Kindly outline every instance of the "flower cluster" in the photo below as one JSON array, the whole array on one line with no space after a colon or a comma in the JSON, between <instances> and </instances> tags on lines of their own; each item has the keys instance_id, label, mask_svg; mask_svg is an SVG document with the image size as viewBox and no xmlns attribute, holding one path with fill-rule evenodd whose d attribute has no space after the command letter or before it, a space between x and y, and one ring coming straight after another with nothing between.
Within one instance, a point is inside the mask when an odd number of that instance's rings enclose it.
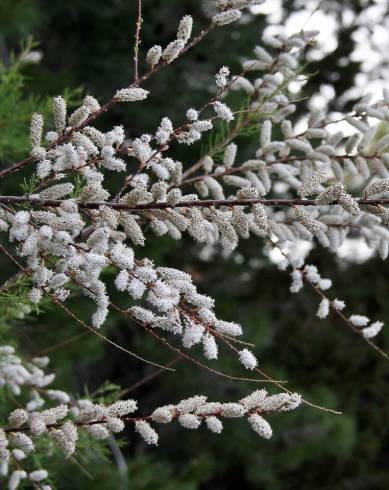
<instances>
[{"instance_id":1,"label":"flower cluster","mask_svg":"<svg viewBox=\"0 0 389 490\"><path fill-rule=\"evenodd\" d=\"M179 337L185 350L201 344L206 360L217 360L219 346L224 345L234 352L245 369L261 373L255 355L237 338L243 334L240 324L217 318L214 299L199 292L189 273L157 264L147 258L139 259L139 248L163 235L179 241L185 233L201 248L222 249L227 256L252 236L265 242L265 251L276 247L283 257L279 269L293 268L291 292L296 294L306 281L321 298L316 317L326 319L331 310L356 333L382 353L372 341L384 325L361 315L344 315L345 301L325 296L332 283L298 253L300 243L324 247L336 254L348 238L361 238L385 260L389 253L389 212L387 208L389 189L389 135L381 135L380 124L389 122L389 90L374 104L368 94L341 120L348 125L352 135L334 130L336 121L329 115L313 110L297 122L294 116L298 102L290 90L291 82L306 83L302 71L304 51L315 42L316 31L301 31L293 35L265 36L243 63L242 72L234 76L225 65L216 73L213 95L202 107L189 107L179 125L164 114L155 130L130 140L121 125L104 132L94 126L98 116L120 102L142 103L153 95L140 85L159 70L172 63L215 28L239 20L245 7L262 4L262 0L218 0L208 28L192 39L193 17L185 15L179 24L176 38L164 48L156 44L145 54L149 70L127 87L120 89L103 106L89 94L70 115L63 97L53 98L54 127L46 132L43 116L33 113L30 125L31 156L1 172L1 177L34 163L37 186L22 196L0 196L0 229L14 249L10 255L29 281L29 302L37 306L45 296L93 332L102 327L113 308L185 358L207 368L158 335L158 330ZM296 408L303 400L266 375L266 380L277 384L284 393L268 396L267 390L258 390L236 403L208 402L206 396L197 395L174 405L159 407L150 416L134 417L137 404L133 399L105 405L73 398L64 391L48 389L55 376L44 372L48 359L42 356L24 362L10 345L0 348L0 383L18 397L24 387L30 391L27 404L9 414L8 426L0 430L0 458L2 475L9 475L8 487L15 490L24 479L33 482L36 488L48 490L46 469L26 472L21 463L35 448L35 438L45 437L68 457L74 454L81 429L99 441L122 431L130 423L146 443L156 445L159 439L154 425L176 421L186 429L197 429L203 422L212 433L222 432L222 419L245 417L255 432L267 440L273 432L264 415ZM174 159L170 150L172 145L193 145L221 124L224 136L192 165ZM91 320L80 320L64 305L72 288L96 304ZM253 127L258 133L258 146L249 159L243 159L235 139ZM113 284L123 297L124 308L117 307L109 295L109 272L114 274ZM227 104L230 91L238 91L246 102L243 109L235 110ZM122 185L113 191L110 182L111 171L123 175Z\"/></svg>"},{"instance_id":2,"label":"flower cluster","mask_svg":"<svg viewBox=\"0 0 389 490\"><path fill-rule=\"evenodd\" d=\"M0 346L1 379L3 385L8 385L15 396L21 395L23 391L29 390L30 399L25 405L21 404L8 415L8 425L0 429L0 467L2 475L8 477L8 488L16 489L23 479L34 482L43 490L48 490L52 487L45 482L48 478L48 471L42 468L27 472L23 469L26 458L37 451L37 443L42 437L60 450L67 459L75 453L80 430L84 432L94 439L100 441L123 431L126 425L131 424L147 444L158 445L158 435L153 425L164 424L177 420L181 426L187 429L198 429L203 422L210 431L218 434L224 429L220 418L246 417L251 426L261 437L268 438L272 436L271 426L261 415L293 410L301 404L301 396L295 393L282 393L270 396L265 389L257 390L236 403L207 402L207 397L199 395L183 400L176 405L171 404L157 408L149 416L132 416L138 407L136 401L131 399L117 401L107 405L95 403L88 399L74 399L63 391L46 388L54 381L54 375L45 375L43 368L50 362L47 357L34 358L31 363L25 363L15 355L15 349L10 346ZM52 405L48 408L42 408L46 404Z\"/></svg>"}]
</instances>

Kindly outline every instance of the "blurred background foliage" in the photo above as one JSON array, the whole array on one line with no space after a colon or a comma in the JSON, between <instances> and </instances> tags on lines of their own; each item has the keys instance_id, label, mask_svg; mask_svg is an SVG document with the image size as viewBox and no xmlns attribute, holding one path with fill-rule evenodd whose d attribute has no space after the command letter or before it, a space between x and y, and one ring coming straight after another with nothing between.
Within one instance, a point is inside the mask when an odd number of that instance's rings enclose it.
<instances>
[{"instance_id":1,"label":"blurred background foliage","mask_svg":"<svg viewBox=\"0 0 389 490\"><path fill-rule=\"evenodd\" d=\"M255 343L261 366L275 378L288 380L288 388L301 392L307 399L343 411L343 416L330 415L304 406L294 413L273 417L274 438L269 441L259 439L244 422L231 420L220 437L202 430L189 432L172 423L160 430L160 447L147 447L129 428L122 443L112 441L100 451L86 443L74 459L64 463L60 456L44 462L55 478L58 489L198 490L203 489L324 490L381 490L389 487L389 418L386 404L389 397L389 365L334 317L320 322L315 317L317 299L309 289L291 297L288 274L278 271L263 250L263 244L256 239L244 242L237 253L228 258L216 254L211 261L190 241L150 240L145 250L138 251L162 265L178 266L192 273L200 290L216 298L218 316L243 323L248 341ZM49 97L63 93L73 105L88 91L103 102L118 88L125 86L132 76L132 51L136 2L127 0L49 0L0 0L0 166L5 166L23 157L28 151L27 131L30 112L39 111L49 115ZM141 382L156 369L142 364L83 331L62 312L45 303L39 316L27 309L22 285L12 296L0 295L0 334L3 341L13 337L15 331L27 355L48 351L62 341L81 334L79 339L52 353L51 367L57 374L57 387L66 387L74 394L107 397L122 390L140 401L140 413L147 414L156 406L201 392L216 400L235 400L253 388L252 384L225 380L180 361L175 363L176 374L163 373L147 382ZM282 22L304 11L306 21L318 2L277 1L274 16L246 14L241 24L219 29L171 68L162 71L144 86L153 94L142 107L122 104L97 122L100 129L123 123L130 138L154 129L164 115L179 123L188 107L202 105L209 95L213 75L224 63L236 71L276 16ZM333 47L313 56L308 71L315 74L303 88L304 98L324 91L331 111L350 106L358 78L366 68L355 54L360 15L383 2L366 0L320 1L320 10L335 22ZM313 250L310 261L318 266L323 276L334 279L333 297L346 299L350 312L364 314L389 323L388 264L376 258L358 265L351 256L340 260L321 249ZM144 0L141 53L157 42L165 46L175 34L179 18L188 13L194 16L196 31L206 25L211 2L196 0ZM167 363L175 357L119 316L112 314L103 331L114 341L160 363ZM32 35L43 58L39 63L17 63L11 54L30 47ZM20 192L20 183L32 174L28 170L1 183L1 193ZM92 306L74 292L68 307L84 318ZM221 371L242 375L237 362L227 353L221 357ZM3 283L15 270L6 257L0 257L0 275ZM242 159L254 150L258 135L242 139ZM383 56L374 71L374 76L384 78L387 60ZM377 339L381 347L389 349L388 326ZM195 161L202 148L193 147L184 164ZM113 291L115 302L128 306L124 298ZM180 159L181 153L172 147L172 153ZM9 402L2 399L5 414ZM18 318L21 306L26 317ZM301 112L307 100L298 105ZM295 31L304 26L296 22Z\"/></svg>"}]
</instances>

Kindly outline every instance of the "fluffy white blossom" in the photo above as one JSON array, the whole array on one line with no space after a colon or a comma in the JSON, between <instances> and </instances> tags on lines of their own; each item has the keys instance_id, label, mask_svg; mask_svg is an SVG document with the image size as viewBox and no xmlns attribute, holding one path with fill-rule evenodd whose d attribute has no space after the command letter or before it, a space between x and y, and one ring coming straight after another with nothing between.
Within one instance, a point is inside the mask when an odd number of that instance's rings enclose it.
<instances>
[{"instance_id":1,"label":"fluffy white blossom","mask_svg":"<svg viewBox=\"0 0 389 490\"><path fill-rule=\"evenodd\" d=\"M152 68L159 63L162 54L162 50L161 46L157 45L156 45L149 49L147 53L146 60L147 62Z\"/></svg>"},{"instance_id":2,"label":"fluffy white blossom","mask_svg":"<svg viewBox=\"0 0 389 490\"><path fill-rule=\"evenodd\" d=\"M163 50L162 55L162 59L167 62L165 63L170 63L176 59L179 55L183 49L185 45L184 41L180 39L178 39L173 41Z\"/></svg>"},{"instance_id":3,"label":"fluffy white blossom","mask_svg":"<svg viewBox=\"0 0 389 490\"><path fill-rule=\"evenodd\" d=\"M192 31L193 23L193 19L190 15L186 15L180 21L177 33L177 38L185 43L190 39Z\"/></svg>"},{"instance_id":4,"label":"fluffy white blossom","mask_svg":"<svg viewBox=\"0 0 389 490\"><path fill-rule=\"evenodd\" d=\"M369 318L363 315L351 315L349 319L350 322L357 327L365 327L369 322Z\"/></svg>"},{"instance_id":5,"label":"fluffy white blossom","mask_svg":"<svg viewBox=\"0 0 389 490\"><path fill-rule=\"evenodd\" d=\"M376 321L367 327L362 329L362 335L366 338L372 338L374 337L380 332L384 325L381 321Z\"/></svg>"},{"instance_id":6,"label":"fluffy white blossom","mask_svg":"<svg viewBox=\"0 0 389 490\"><path fill-rule=\"evenodd\" d=\"M240 10L236 9L232 9L219 13L212 17L212 21L215 25L222 26L229 24L235 21L240 18L241 14L242 14Z\"/></svg>"},{"instance_id":7,"label":"fluffy white blossom","mask_svg":"<svg viewBox=\"0 0 389 490\"><path fill-rule=\"evenodd\" d=\"M246 369L252 370L256 367L257 367L258 362L255 356L247 349L243 349L243 350L239 352L239 359L240 361Z\"/></svg>"},{"instance_id":8,"label":"fluffy white blossom","mask_svg":"<svg viewBox=\"0 0 389 490\"><path fill-rule=\"evenodd\" d=\"M179 416L178 420L179 422L184 428L194 430L198 428L201 424L201 420L195 415L186 413L188 414L183 414Z\"/></svg>"},{"instance_id":9,"label":"fluffy white blossom","mask_svg":"<svg viewBox=\"0 0 389 490\"><path fill-rule=\"evenodd\" d=\"M32 148L39 147L41 144L42 135L43 127L43 118L42 114L34 113L31 118L30 125L30 143Z\"/></svg>"},{"instance_id":10,"label":"fluffy white blossom","mask_svg":"<svg viewBox=\"0 0 389 490\"><path fill-rule=\"evenodd\" d=\"M135 424L135 429L146 443L152 445L158 445L158 435L154 429L145 421L136 421Z\"/></svg>"},{"instance_id":11,"label":"fluffy white blossom","mask_svg":"<svg viewBox=\"0 0 389 490\"><path fill-rule=\"evenodd\" d=\"M141 88L135 87L131 87L133 88L127 88L118 90L115 95L115 98L121 102L127 102L140 101L146 99L149 93L150 92L146 90Z\"/></svg>"},{"instance_id":12,"label":"fluffy white blossom","mask_svg":"<svg viewBox=\"0 0 389 490\"><path fill-rule=\"evenodd\" d=\"M213 104L213 106L215 111L218 116L223 120L227 122L234 120L234 115L230 108L225 104L221 102L217 101Z\"/></svg>"},{"instance_id":13,"label":"fluffy white blossom","mask_svg":"<svg viewBox=\"0 0 389 490\"><path fill-rule=\"evenodd\" d=\"M221 433L223 429L223 425L221 421L216 417L215 416L211 416L206 418L206 425L209 430L214 433L219 434Z\"/></svg>"},{"instance_id":14,"label":"fluffy white blossom","mask_svg":"<svg viewBox=\"0 0 389 490\"><path fill-rule=\"evenodd\" d=\"M259 436L265 438L265 439L269 439L271 438L273 433L270 425L261 415L257 414L252 414L248 419L249 423L252 428Z\"/></svg>"},{"instance_id":15,"label":"fluffy white blossom","mask_svg":"<svg viewBox=\"0 0 389 490\"><path fill-rule=\"evenodd\" d=\"M323 319L327 317L329 313L330 305L330 303L328 299L326 298L324 298L320 303L318 310L316 315L317 315L318 318Z\"/></svg>"}]
</instances>

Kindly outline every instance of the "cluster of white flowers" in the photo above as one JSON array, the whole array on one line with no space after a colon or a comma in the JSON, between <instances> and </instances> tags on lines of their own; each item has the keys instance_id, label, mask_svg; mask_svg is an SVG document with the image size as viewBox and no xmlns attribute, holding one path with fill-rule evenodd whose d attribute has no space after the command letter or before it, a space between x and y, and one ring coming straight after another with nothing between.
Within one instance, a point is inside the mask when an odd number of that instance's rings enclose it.
<instances>
[{"instance_id":1,"label":"cluster of white flowers","mask_svg":"<svg viewBox=\"0 0 389 490\"><path fill-rule=\"evenodd\" d=\"M22 388L26 387L30 389L31 400L27 404L28 409L32 410L41 406L44 402L38 394L38 390L47 386L53 382L55 375L45 373L42 368L46 367L49 361L48 357L40 357L34 358L29 362L24 362L20 357L15 354L15 347L8 345L0 346L0 386L8 388L14 396L20 395Z\"/></svg>"},{"instance_id":2,"label":"cluster of white flowers","mask_svg":"<svg viewBox=\"0 0 389 490\"><path fill-rule=\"evenodd\" d=\"M19 408L10 413L8 419L8 427L0 428L0 476L8 478L8 489L15 490L24 480L33 482L34 487L43 490L51 490L51 486L46 483L48 472L43 468L28 472L23 469L23 462L31 452L36 450L33 440L25 431L16 430L23 426L28 427L32 435L40 435L47 424L52 424L64 417L68 412L67 404L71 403L71 398L65 391L48 389L48 385L54 381L55 374L45 374L44 369L49 363L49 357L37 357L28 362L23 361L15 352L15 348L4 344L0 348L0 385L10 391L14 396L18 397ZM55 404L52 408L44 409L42 408L46 403Z\"/></svg>"},{"instance_id":3,"label":"cluster of white flowers","mask_svg":"<svg viewBox=\"0 0 389 490\"><path fill-rule=\"evenodd\" d=\"M369 325L370 319L363 315L353 315L348 319L353 325L357 327L362 328L361 333L366 338L371 338L376 336L381 330L383 326L383 323L379 321L374 322Z\"/></svg>"},{"instance_id":4,"label":"cluster of white flowers","mask_svg":"<svg viewBox=\"0 0 389 490\"><path fill-rule=\"evenodd\" d=\"M251 58L244 61L242 74L234 77L227 66L222 66L215 77L217 93L203 107L187 109L184 123L175 127L171 119L164 115L155 131L129 140L122 125L104 133L92 125L97 117L118 102L141 102L151 94L140 86L142 78L120 90L103 106L91 95L70 115L63 97L53 98L54 129L45 133L42 115L32 115L30 127L31 155L25 162L35 162L38 187L25 196L12 196L0 206L0 231L6 233L31 282L29 301L38 305L46 294L57 303L67 301L72 284L97 305L90 322L95 329L102 327L113 305L104 271L115 271L114 287L128 299L128 307L120 311L153 334L156 328L179 337L185 349L202 344L204 356L210 360L218 358L218 342L231 346L246 369L259 371L257 358L248 348L236 349L234 343L243 330L238 323L221 320L215 315L214 300L198 291L190 275L178 269L158 266L148 259L137 259L139 249L153 236L167 236L178 241L185 232L198 244L230 254L252 234L279 249L285 258L279 265L280 269L293 268L290 292L297 293L307 281L321 297L316 317L324 320L332 310L369 343L384 325L361 315L344 316L345 301L328 298L324 292L332 286L331 279L322 278L317 268L291 252L303 241L336 253L349 236L360 237L385 260L389 253L389 212L381 200L389 196L389 136L380 131L389 121L389 90L379 102L371 103L367 95L342 119L352 130L351 136L332 130L332 117L314 110L295 122L296 100L290 89L291 82L305 83L301 73L303 51L313 43L317 32L302 31L291 36L264 36ZM176 404L158 408L148 417L129 417L138 407L134 400L120 401L105 407L87 400L74 400L64 391L46 389L55 377L42 371L49 359L40 357L24 363L9 345L0 347L0 385L9 387L16 397L24 386L31 392L26 406L9 414L9 427L0 430L1 474L9 476L8 465L11 460L20 461L35 448L33 437L46 436L68 457L74 453L80 428L99 441L123 430L126 422L132 422L137 433L149 444L158 444L158 435L151 423L167 423L176 419L185 428L195 430L204 422L209 431L219 434L223 428L220 418L246 417L254 432L267 439L273 431L263 414L297 408L302 398L288 392L271 396L261 389L236 403L215 403L199 395ZM175 40L164 48L155 44L145 58L150 68L147 78L191 47L193 17L182 17ZM168 156L171 142L190 146L214 128L215 122L222 122L226 136L191 166ZM218 13L212 17L209 29L238 20L246 7L262 4L262 0L217 0ZM239 162L240 152L234 139L251 126L258 128L258 146L251 158ZM27 473L18 465L10 475L8 486L15 489L25 479L39 483L48 477L45 469ZM241 91L247 103L238 118L225 101L230 91ZM123 173L123 184L113 196L107 177L111 171ZM47 400L56 406L42 409ZM49 490L48 484L40 483L42 490Z\"/></svg>"},{"instance_id":5,"label":"cluster of white flowers","mask_svg":"<svg viewBox=\"0 0 389 490\"><path fill-rule=\"evenodd\" d=\"M34 488L38 488L42 490L51 490L52 486L43 483L48 478L48 474L46 470L36 470L29 473L23 470L14 470L10 476L8 483L8 490L16 490L22 482L24 480L31 482L32 485L34 485Z\"/></svg>"},{"instance_id":6,"label":"cluster of white flowers","mask_svg":"<svg viewBox=\"0 0 389 490\"><path fill-rule=\"evenodd\" d=\"M36 450L35 440L40 437L47 437L53 441L67 459L76 451L79 430L83 430L96 440L103 440L124 430L126 424L133 423L136 431L147 444L158 445L158 434L151 424L165 424L177 420L182 427L192 430L198 429L203 421L211 432L219 434L224 429L220 418L237 418L246 417L255 432L267 439L272 436L272 430L269 424L260 414L268 414L293 410L301 404L301 397L296 393L283 393L269 396L265 389L255 391L238 402L208 402L206 396L198 395L181 401L175 405L168 405L157 408L147 417L130 417L129 415L137 410L137 403L133 400L122 400L109 405L95 404L88 400L81 400L70 409L65 404L38 412L30 413L23 409L16 409L9 415L9 427L0 430L0 459L3 465L3 475L8 473L7 467L10 460L14 459L19 462L25 459L28 454ZM27 475L32 481L40 481L47 478L47 470L38 470ZM17 479L13 471L9 478L9 486ZM20 479L28 477L25 473ZM39 480L37 474L43 475Z\"/></svg>"},{"instance_id":7,"label":"cluster of white flowers","mask_svg":"<svg viewBox=\"0 0 389 490\"><path fill-rule=\"evenodd\" d=\"M160 45L156 45L149 49L146 58L148 65L153 69L162 61L168 64L174 61L181 53L191 37L193 24L193 19L190 15L186 15L181 20L178 27L177 38L169 44L163 49Z\"/></svg>"},{"instance_id":8,"label":"cluster of white flowers","mask_svg":"<svg viewBox=\"0 0 389 490\"><path fill-rule=\"evenodd\" d=\"M8 489L16 489L24 479L39 483L41 490L50 490L50 486L44 482L48 477L48 472L43 469L28 472L22 469L22 464L29 454L37 450L35 439L42 436L50 438L63 453L66 457L70 457L75 451L79 427L98 439L104 439L112 433L121 432L124 428L124 423L120 418L135 411L137 407L135 400L125 400L116 402L108 406L96 405L88 399L74 399L62 390L49 389L48 385L54 381L54 374L45 374L43 370L49 362L49 357L36 357L29 362L25 362L15 354L15 349L8 345L2 345L0 349L0 384L10 390L14 396L18 397L19 408L15 409L9 414L7 427L0 428L0 475L8 478ZM52 406L44 409L44 405ZM65 417L71 418L64 422ZM97 423L103 419L104 423ZM24 404L21 400L26 400Z\"/></svg>"},{"instance_id":9,"label":"cluster of white flowers","mask_svg":"<svg viewBox=\"0 0 389 490\"><path fill-rule=\"evenodd\" d=\"M83 125L78 132L72 129L84 124L88 116L101 109L94 97L87 96L80 107L68 118L70 126L66 129L66 107L62 98L54 98L54 119L57 125L57 138L64 130L69 132L69 137L45 151L45 160L38 161L37 174L43 181L48 176L62 179L77 172L86 180L78 199L70 198L74 188L71 182L50 185L31 197L46 200L60 200L59 206L43 211L36 210L12 212L1 209L2 229L8 229L10 241L17 241L19 255L26 258L34 286L30 293L31 301L38 304L45 292L63 302L68 296L67 282L75 281L98 308L92 318L92 326L99 328L107 317L110 300L101 275L105 268L113 265L119 269L115 283L119 290L128 292L132 299L142 301L145 291L153 312L137 305L130 310L133 317L142 323L180 334L185 348L202 342L206 358L217 359L217 346L214 335L220 323L213 313L213 300L199 294L188 275L176 270L167 280L159 277L159 270L149 261L137 262L132 246L125 242L130 240L134 246L144 245L146 238L141 223L147 223L156 236L168 235L179 240L185 230L198 242L213 246L219 243L230 252L237 247L240 239L246 239L252 234L276 239L279 245L295 241L317 239L321 245L337 250L351 229L358 225L361 234L385 256L388 252L388 232L377 215L386 212L374 207L374 216L369 206L364 212L340 181L326 189L322 186L330 179L341 177L353 167L356 174L371 172L366 163L367 154L376 155L386 147L379 142L372 144L374 131L366 129L367 123L348 118L364 135L345 139L341 133L331 134L325 128L327 122L322 114L310 114L307 131L297 134L287 116L296 110L287 93L288 82L299 77L298 65L302 49L313 40L315 33L303 32L290 37L268 38L263 41L278 53L274 54L258 45L254 51L256 59L245 62L246 71L271 70L265 75L252 81L241 76L228 85L229 69L223 66L215 78L220 89L242 89L253 96L247 112L256 111L266 114L261 126L259 147L254 158L236 166L238 148L234 142L226 145L222 164L215 164L210 155L204 157L196 167L205 173L186 179L183 164L163 155L163 147L171 138L190 145L213 127L210 119L200 120L198 110L188 109L186 128L175 131L170 118L163 118L154 136L145 134L123 147L125 136L123 128L119 126L104 134L92 126ZM117 156L118 152L140 161L140 170L128 180L129 191L117 195L118 205L128 206L129 210L113 207L103 183L105 170L126 171L126 160ZM316 199L312 206L297 206L286 212L265 207L259 200L271 192L278 181L305 197L316 193ZM378 103L371 109L366 99L355 108L356 113L385 118L386 102ZM119 100L143 100L148 94L140 86L119 90L115 97ZM31 124L31 140L33 148L40 146L44 120L34 113ZM85 241L80 240L89 224L80 213L80 203L99 202L98 208L88 211L94 226ZM177 41L187 42L191 33L192 19L188 15L181 20ZM365 191L367 196L381 194L389 188L386 179L370 182ZM221 119L231 121L234 115L227 105L217 100L211 104ZM252 353L245 349L238 355L245 368L254 369L258 363ZM220 15L238 11L252 2L226 2ZM272 141L272 126L279 123L284 140ZM318 314L321 319L329 314L329 302L323 299ZM203 197L215 200L215 206L191 206ZM181 186L193 183L196 193L183 194ZM295 271L292 291L297 291L301 280ZM361 153L355 156L356 165L352 167L352 153L357 146ZM42 255L54 257L53 262L41 260ZM339 162L347 157L348 166L343 168ZM50 131L49 140L57 141ZM218 199L226 205L216 206ZM233 206L234 199L240 204Z\"/></svg>"},{"instance_id":10,"label":"cluster of white flowers","mask_svg":"<svg viewBox=\"0 0 389 490\"><path fill-rule=\"evenodd\" d=\"M235 418L246 417L254 431L264 438L269 438L273 434L269 424L259 414L265 414L293 410L299 406L301 402L301 396L295 393L285 393L269 396L265 389L255 391L237 403L231 402L226 403L214 402L208 402L205 396L199 395L183 400L178 405L168 405L158 408L152 413L150 418L152 422L166 424L175 419L186 429L194 430L199 428L204 421L206 426L211 432L219 434L223 429L223 425L220 418ZM269 430L263 431L257 430L257 426L253 426L253 416L257 421L262 420L262 427L267 426Z\"/></svg>"},{"instance_id":11,"label":"cluster of white flowers","mask_svg":"<svg viewBox=\"0 0 389 490\"><path fill-rule=\"evenodd\" d=\"M224 429L220 418L246 417L254 431L264 438L272 437L270 425L259 415L296 409L302 401L300 395L287 392L269 396L266 390L258 390L236 403L207 402L207 397L199 395L183 400L175 405L171 404L157 408L148 417L131 416L139 407L134 399L120 400L108 405L94 403L87 399L73 399L66 392L46 388L54 379L53 375L44 375L42 370L49 362L47 357L36 358L24 366L22 361L15 354L15 350L9 346L0 346L0 358L2 384L7 384L16 396L21 395L21 389L30 390L30 401L10 412L6 426L0 429L0 474L8 479L8 489L16 489L24 479L36 483L35 487L44 490L50 490L51 486L44 482L48 477L48 472L42 468L28 472L24 470L24 460L38 450L37 440L44 438L56 446L68 459L75 453L80 430L100 441L123 431L127 424L133 424L136 431L147 444L158 445L158 434L151 424L165 424L177 419L182 427L189 429L198 429L203 422L210 431L218 434ZM238 327L225 325L226 329L229 333L234 333ZM51 404L51 408L42 408L45 403ZM171 273L169 269L164 272L165 277ZM35 388L39 388L39 395Z\"/></svg>"},{"instance_id":12,"label":"cluster of white flowers","mask_svg":"<svg viewBox=\"0 0 389 490\"><path fill-rule=\"evenodd\" d=\"M215 25L219 26L223 26L231 23L237 20L241 17L243 9L252 6L257 5L261 5L266 0L217 0L216 3L217 7L221 10L221 12L212 17L212 21Z\"/></svg>"},{"instance_id":13,"label":"cluster of white flowers","mask_svg":"<svg viewBox=\"0 0 389 490\"><path fill-rule=\"evenodd\" d=\"M337 313L342 311L346 306L345 301L337 299L331 301L323 292L331 288L332 284L331 280L326 278L322 278L316 266L312 265L304 265L304 267L296 268L299 265L301 265L301 259L297 261L288 258L288 261L294 268L291 274L292 282L290 289L291 293L297 293L303 286L305 280L314 287L321 297L321 300L316 315L318 318L323 319L327 318L330 312L331 308ZM355 327L361 328L361 334L366 340L376 336L381 330L384 325L380 320L372 323L368 326L370 319L363 315L352 315L347 319L342 315L344 320Z\"/></svg>"},{"instance_id":14,"label":"cluster of white flowers","mask_svg":"<svg viewBox=\"0 0 389 490\"><path fill-rule=\"evenodd\" d=\"M208 296L198 293L190 275L176 269L164 267L154 267L152 261L146 260L134 266L130 275L126 270L122 270L116 277L115 284L120 291L128 291L132 298L138 300L147 292L147 301L153 310L138 306L130 307L129 312L136 320L153 328L158 328L176 335L181 336L183 346L189 349L198 344L202 344L205 357L210 360L218 358L218 347L216 339L223 339L223 336L234 337L242 335L242 329L240 325L234 322L229 322L217 319L214 310L214 300ZM252 370L258 365L255 357L247 348L239 352L239 359L245 368Z\"/></svg>"}]
</instances>

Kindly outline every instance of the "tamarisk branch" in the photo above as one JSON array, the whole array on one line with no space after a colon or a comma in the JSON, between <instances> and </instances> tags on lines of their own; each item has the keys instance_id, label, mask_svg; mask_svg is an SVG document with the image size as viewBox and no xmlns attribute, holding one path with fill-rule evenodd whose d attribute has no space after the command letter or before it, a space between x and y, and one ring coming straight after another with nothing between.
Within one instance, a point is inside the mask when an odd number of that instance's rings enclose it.
<instances>
[{"instance_id":1,"label":"tamarisk branch","mask_svg":"<svg viewBox=\"0 0 389 490\"><path fill-rule=\"evenodd\" d=\"M224 206L228 207L243 206L251 206L257 204L261 204L265 206L317 206L316 200L310 199L253 199L239 200L223 199L217 200L211 199L209 200L190 200L177 203L173 205L167 202L155 202L139 204L132 206L125 203L92 201L88 202L76 202L79 207L85 209L97 209L102 206L106 206L121 211L137 211L157 209L183 208L196 207L217 207ZM64 200L58 199L46 199L24 196L0 196L0 203L5 204L31 204L48 207L59 207ZM389 199L371 199L361 198L356 201L361 205L367 205L376 206L389 204ZM338 205L338 201L334 200L330 205Z\"/></svg>"}]
</instances>

